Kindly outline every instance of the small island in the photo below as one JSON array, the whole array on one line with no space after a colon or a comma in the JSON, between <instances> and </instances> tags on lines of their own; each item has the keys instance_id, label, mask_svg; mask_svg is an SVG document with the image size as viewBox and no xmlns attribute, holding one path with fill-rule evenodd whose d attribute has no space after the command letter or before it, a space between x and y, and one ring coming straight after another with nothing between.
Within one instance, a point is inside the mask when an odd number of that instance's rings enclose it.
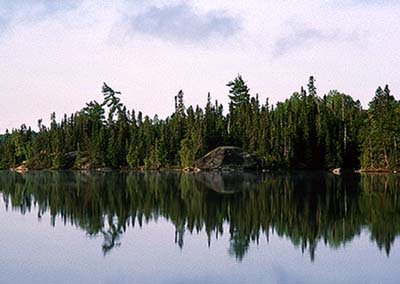
<instances>
[{"instance_id":1,"label":"small island","mask_svg":"<svg viewBox=\"0 0 400 284\"><path fill-rule=\"evenodd\" d=\"M253 97L243 77L239 75L227 84L230 102L227 112L218 101L213 102L209 92L205 107L185 105L182 89L175 97L175 111L163 120L156 115L152 118L134 110L129 110L121 101L121 93L104 83L102 87L103 102L92 101L80 110L57 121L55 113L51 114L50 126L42 125L42 119L38 121L38 132L25 125L0 135L0 168L22 171L29 169L77 169L82 170L99 169L104 170L119 169L142 170L148 169L223 170L249 169L254 170L330 170L339 174L346 170L396 172L400 167L400 162L397 145L400 137L400 103L392 96L388 86L378 87L368 109L363 109L359 101L335 89L322 96L318 96L314 77L310 76L306 89L302 87L283 102L271 106L267 98L264 103L260 102L258 94ZM225 163L230 156L233 161Z\"/></svg>"}]
</instances>

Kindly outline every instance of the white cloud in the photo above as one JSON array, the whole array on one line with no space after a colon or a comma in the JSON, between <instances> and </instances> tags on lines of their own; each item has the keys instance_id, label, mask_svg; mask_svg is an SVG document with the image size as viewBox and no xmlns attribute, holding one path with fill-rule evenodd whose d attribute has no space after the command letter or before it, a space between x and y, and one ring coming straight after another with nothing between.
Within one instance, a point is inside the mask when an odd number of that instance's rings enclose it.
<instances>
[{"instance_id":1,"label":"white cloud","mask_svg":"<svg viewBox=\"0 0 400 284\"><path fill-rule=\"evenodd\" d=\"M338 42L355 43L360 40L360 36L356 31L350 32L345 32L337 29L333 30L327 29L321 29L313 27L308 27L297 22L290 22L286 24L290 26L290 30L285 34L284 34L275 41L273 51L273 55L278 57L283 56L290 52L295 51L299 49L310 47L321 44L321 42L327 42L331 44L335 44Z\"/></svg>"},{"instance_id":2,"label":"white cloud","mask_svg":"<svg viewBox=\"0 0 400 284\"><path fill-rule=\"evenodd\" d=\"M17 127L23 122L35 126L38 118L47 119L52 111L56 111L58 116L78 110L87 102L94 99L101 100L100 90L103 80L122 93L122 99L128 107L152 115L158 112L163 118L173 110L173 97L180 89L184 90L186 103L205 105L208 90L219 102L227 103L227 89L225 84L238 73L242 74L253 92L258 93L263 102L268 95L272 102L283 100L304 85L311 74L316 77L319 93L323 94L334 88L352 95L366 106L378 85L389 84L394 95L399 98L400 61L396 55L400 47L400 31L399 6L388 2L384 5L361 5L350 3L339 6L330 1L263 1L259 0L149 1L110 1L100 2L92 0L70 1L76 4L70 7L58 6L48 8L49 1L17 2L25 4L8 9L8 1L0 1L0 27L0 34L0 75L2 86L0 105L0 133L6 128ZM154 25L144 15L153 16ZM167 14L169 6L175 12ZM133 23L126 19L137 19Z\"/></svg>"},{"instance_id":3,"label":"white cloud","mask_svg":"<svg viewBox=\"0 0 400 284\"><path fill-rule=\"evenodd\" d=\"M137 32L161 38L178 42L197 42L207 40L211 37L215 36L224 38L234 35L240 28L240 19L238 19L225 15L224 11L216 10L209 11L206 13L201 13L188 4L181 3L179 4L168 5L161 7L151 6L145 11L134 16L129 19L128 24L132 26L132 32Z\"/></svg>"}]
</instances>

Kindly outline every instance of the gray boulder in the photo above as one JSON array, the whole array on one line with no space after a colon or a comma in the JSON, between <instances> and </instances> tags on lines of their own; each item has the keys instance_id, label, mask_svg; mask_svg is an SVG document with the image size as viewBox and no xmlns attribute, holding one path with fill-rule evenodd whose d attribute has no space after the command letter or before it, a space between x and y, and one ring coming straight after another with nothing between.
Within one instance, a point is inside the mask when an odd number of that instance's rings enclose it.
<instances>
[{"instance_id":1,"label":"gray boulder","mask_svg":"<svg viewBox=\"0 0 400 284\"><path fill-rule=\"evenodd\" d=\"M216 171L214 170L224 171L247 170L256 170L261 168L261 159L255 155L249 153L238 147L232 146L222 146L216 148L201 158L194 162L194 167L201 170Z\"/></svg>"}]
</instances>

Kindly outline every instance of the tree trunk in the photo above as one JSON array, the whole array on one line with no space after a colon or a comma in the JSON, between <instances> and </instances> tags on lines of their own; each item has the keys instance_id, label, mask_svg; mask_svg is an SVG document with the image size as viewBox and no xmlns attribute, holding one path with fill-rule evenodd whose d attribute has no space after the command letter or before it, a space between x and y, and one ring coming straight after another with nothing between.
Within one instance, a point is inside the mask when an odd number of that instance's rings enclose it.
<instances>
[{"instance_id":1,"label":"tree trunk","mask_svg":"<svg viewBox=\"0 0 400 284\"><path fill-rule=\"evenodd\" d=\"M375 168L374 167L373 155L372 148L372 144L370 136L369 139L369 143L370 157L370 161L371 169Z\"/></svg>"}]
</instances>

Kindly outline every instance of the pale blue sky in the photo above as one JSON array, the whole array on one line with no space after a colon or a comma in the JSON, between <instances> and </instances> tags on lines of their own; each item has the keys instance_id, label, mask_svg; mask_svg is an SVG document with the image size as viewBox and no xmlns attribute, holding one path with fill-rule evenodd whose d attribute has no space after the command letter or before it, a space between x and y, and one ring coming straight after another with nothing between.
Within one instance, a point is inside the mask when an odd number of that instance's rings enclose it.
<instances>
[{"instance_id":1,"label":"pale blue sky","mask_svg":"<svg viewBox=\"0 0 400 284\"><path fill-rule=\"evenodd\" d=\"M219 0L187 1L169 0L104 1L84 0L77 1L45 0L16 1L0 0L0 74L2 89L0 104L0 132L24 123L35 126L40 117L47 123L51 111L55 111L59 116L79 110L87 102L94 99L101 100L100 88L103 81L122 93L122 99L129 109L134 108L152 116L157 112L163 118L174 110L173 96L182 88L185 93L185 103L205 105L208 92L225 105L228 101L226 83L241 72L253 93L258 93L263 102L268 95L272 103L286 98L306 83L309 75L316 76L318 92L322 95L332 89L338 89L360 100L366 107L378 85L389 84L396 98L400 98L400 55L400 1L349 0L337 1L286 0L278 1L248 0Z\"/></svg>"}]
</instances>

